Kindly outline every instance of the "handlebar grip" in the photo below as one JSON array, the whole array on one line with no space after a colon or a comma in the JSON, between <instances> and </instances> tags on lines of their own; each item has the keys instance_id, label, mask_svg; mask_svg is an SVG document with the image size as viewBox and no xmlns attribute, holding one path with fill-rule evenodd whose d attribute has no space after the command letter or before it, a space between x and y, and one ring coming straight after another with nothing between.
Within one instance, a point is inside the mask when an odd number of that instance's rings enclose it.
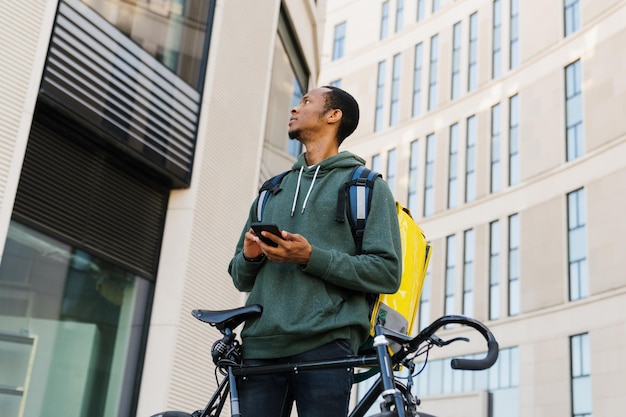
<instances>
[{"instance_id":1,"label":"handlebar grip","mask_svg":"<svg viewBox=\"0 0 626 417\"><path fill-rule=\"evenodd\" d=\"M490 340L488 343L488 350L487 354L484 358L480 359L462 359L456 358L451 360L451 366L453 369L466 370L482 370L490 368L496 361L498 357L499 349L498 343L494 340Z\"/></svg>"}]
</instances>

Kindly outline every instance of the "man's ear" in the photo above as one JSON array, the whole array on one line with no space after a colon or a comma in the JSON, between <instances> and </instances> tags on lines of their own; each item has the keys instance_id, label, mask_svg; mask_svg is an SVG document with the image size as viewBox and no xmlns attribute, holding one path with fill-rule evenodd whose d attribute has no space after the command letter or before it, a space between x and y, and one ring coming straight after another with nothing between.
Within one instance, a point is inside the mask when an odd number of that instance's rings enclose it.
<instances>
[{"instance_id":1,"label":"man's ear","mask_svg":"<svg viewBox=\"0 0 626 417\"><path fill-rule=\"evenodd\" d=\"M339 109L334 109L329 112L329 113L327 117L328 121L329 124L336 123L340 121L343 115L341 110Z\"/></svg>"}]
</instances>

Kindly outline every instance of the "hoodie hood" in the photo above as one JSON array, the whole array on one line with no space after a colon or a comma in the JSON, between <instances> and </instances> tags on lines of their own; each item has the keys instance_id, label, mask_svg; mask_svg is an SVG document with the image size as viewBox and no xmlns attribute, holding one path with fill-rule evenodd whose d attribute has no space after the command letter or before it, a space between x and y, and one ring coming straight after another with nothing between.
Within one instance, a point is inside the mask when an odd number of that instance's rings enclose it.
<instances>
[{"instance_id":1,"label":"hoodie hood","mask_svg":"<svg viewBox=\"0 0 626 417\"><path fill-rule=\"evenodd\" d=\"M306 206L315 184L316 179L323 176L328 172L337 168L352 168L366 163L363 158L346 151L342 151L335 155L325 159L318 164L312 166L308 166L305 157L305 153L302 153L292 167L292 170L298 172L298 179L293 199L291 210L291 217L294 215L303 177L313 177L308 189L302 206L301 213L305 212Z\"/></svg>"},{"instance_id":2,"label":"hoodie hood","mask_svg":"<svg viewBox=\"0 0 626 417\"><path fill-rule=\"evenodd\" d=\"M346 151L342 151L335 155L325 159L320 163L310 167L312 173L315 169L315 167L320 166L320 174L327 170L338 168L350 168L359 165L365 165L365 160L358 156ZM305 153L301 153L291 169L298 172L303 167L306 172L308 167L305 157Z\"/></svg>"}]
</instances>

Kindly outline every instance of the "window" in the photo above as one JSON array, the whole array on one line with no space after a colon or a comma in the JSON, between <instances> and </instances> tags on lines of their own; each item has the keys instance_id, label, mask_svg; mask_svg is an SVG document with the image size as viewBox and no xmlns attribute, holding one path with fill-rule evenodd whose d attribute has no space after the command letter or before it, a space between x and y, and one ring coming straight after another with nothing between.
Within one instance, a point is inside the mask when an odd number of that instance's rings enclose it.
<instances>
[{"instance_id":1,"label":"window","mask_svg":"<svg viewBox=\"0 0 626 417\"><path fill-rule=\"evenodd\" d=\"M390 189L392 193L395 193L395 184L397 168L397 154L396 149L392 149L388 151L387 160L387 176L386 180Z\"/></svg>"},{"instance_id":2,"label":"window","mask_svg":"<svg viewBox=\"0 0 626 417\"><path fill-rule=\"evenodd\" d=\"M491 417L519 417L520 404L519 399L519 373L520 365L518 348L511 348L507 349L501 349L498 358L497 364L487 370L488 376L489 408Z\"/></svg>"},{"instance_id":3,"label":"window","mask_svg":"<svg viewBox=\"0 0 626 417\"><path fill-rule=\"evenodd\" d=\"M474 316L474 272L475 250L475 239L473 230L469 229L464 232L464 255L463 278L463 314L467 316Z\"/></svg>"},{"instance_id":4,"label":"window","mask_svg":"<svg viewBox=\"0 0 626 417\"><path fill-rule=\"evenodd\" d=\"M455 99L459 97L461 85L460 82L460 74L461 42L461 22L457 22L453 27L453 40L452 63L451 95L451 99Z\"/></svg>"},{"instance_id":5,"label":"window","mask_svg":"<svg viewBox=\"0 0 626 417\"><path fill-rule=\"evenodd\" d=\"M381 23L380 30L380 40L386 39L388 37L389 27L389 1L386 1L382 3Z\"/></svg>"},{"instance_id":6,"label":"window","mask_svg":"<svg viewBox=\"0 0 626 417\"><path fill-rule=\"evenodd\" d=\"M568 194L567 198L568 210L568 254L569 272L570 300L576 300L586 298L589 294L588 270L587 265L586 223L585 190L581 188Z\"/></svg>"},{"instance_id":7,"label":"window","mask_svg":"<svg viewBox=\"0 0 626 417\"><path fill-rule=\"evenodd\" d=\"M426 0L418 0L417 3L417 18L416 16L417 21L420 21L424 19L425 17L425 6Z\"/></svg>"},{"instance_id":8,"label":"window","mask_svg":"<svg viewBox=\"0 0 626 417\"><path fill-rule=\"evenodd\" d=\"M579 30L580 28L580 0L564 0L564 34L566 37Z\"/></svg>"},{"instance_id":9,"label":"window","mask_svg":"<svg viewBox=\"0 0 626 417\"><path fill-rule=\"evenodd\" d=\"M303 150L303 146L301 142L297 140L289 139L288 137L288 146L287 150L289 154L295 157L299 156ZM294 79L291 106L292 108L298 105L304 93L301 88L298 82L297 83ZM270 93L270 97L274 94ZM283 131L285 126L280 126L283 127ZM278 129L278 126L275 127Z\"/></svg>"},{"instance_id":10,"label":"window","mask_svg":"<svg viewBox=\"0 0 626 417\"><path fill-rule=\"evenodd\" d=\"M271 75L271 87L269 91L268 107L274 111L268 113L265 130L265 141L277 149L285 150L292 156L297 157L302 151L303 147L300 141L289 139L285 127L285 115L289 114L290 109L297 105L306 91L309 81L309 74L302 56L298 51L298 42L294 37L284 10L281 10L275 42Z\"/></svg>"},{"instance_id":11,"label":"window","mask_svg":"<svg viewBox=\"0 0 626 417\"><path fill-rule=\"evenodd\" d=\"M520 181L520 166L519 143L519 98L517 94L509 98L509 173L508 180L509 186L517 185Z\"/></svg>"},{"instance_id":12,"label":"window","mask_svg":"<svg viewBox=\"0 0 626 417\"><path fill-rule=\"evenodd\" d=\"M202 0L176 1L160 2L156 6L153 2L81 0L142 48L144 52L152 56L195 89L201 92L205 73L215 6L215 2ZM162 13L165 5L168 12Z\"/></svg>"},{"instance_id":13,"label":"window","mask_svg":"<svg viewBox=\"0 0 626 417\"><path fill-rule=\"evenodd\" d=\"M430 311L431 289L430 266L427 271L423 285L422 292L420 297L419 310L419 330L423 329L431 324L430 315Z\"/></svg>"},{"instance_id":14,"label":"window","mask_svg":"<svg viewBox=\"0 0 626 417\"><path fill-rule=\"evenodd\" d=\"M466 119L466 159L465 170L466 168L465 177L465 202L470 202L475 200L476 196L476 152L477 130L476 115L472 115Z\"/></svg>"},{"instance_id":15,"label":"window","mask_svg":"<svg viewBox=\"0 0 626 417\"><path fill-rule=\"evenodd\" d=\"M510 69L514 69L518 67L520 63L520 56L519 33L519 0L511 0L510 5L510 44L509 67Z\"/></svg>"},{"instance_id":16,"label":"window","mask_svg":"<svg viewBox=\"0 0 626 417\"><path fill-rule=\"evenodd\" d=\"M441 1L439 0L432 0L432 12L433 14L439 11L441 6Z\"/></svg>"},{"instance_id":17,"label":"window","mask_svg":"<svg viewBox=\"0 0 626 417\"><path fill-rule=\"evenodd\" d=\"M383 125L383 109L384 89L386 62L381 60L378 65L377 87L376 92L375 124L374 131L377 132L381 130Z\"/></svg>"},{"instance_id":18,"label":"window","mask_svg":"<svg viewBox=\"0 0 626 417\"><path fill-rule=\"evenodd\" d=\"M138 362L143 350L142 335L148 322L154 283L140 277L93 254L12 220L9 226L0 268L0 318L0 337L0 348L0 361L2 365L2 387L0 394L2 415L23 415L17 411L23 406L26 411L24 415L38 415L43 403L54 404L53 415L130 416L129 406L119 395L123 392L131 392L139 386L135 376L140 368Z\"/></svg>"},{"instance_id":19,"label":"window","mask_svg":"<svg viewBox=\"0 0 626 417\"><path fill-rule=\"evenodd\" d=\"M500 104L496 104L491 109L491 132L490 167L491 165L490 174L490 192L493 193L500 191L501 187L501 178L500 173L501 169L500 152Z\"/></svg>"},{"instance_id":20,"label":"window","mask_svg":"<svg viewBox=\"0 0 626 417\"><path fill-rule=\"evenodd\" d=\"M571 161L583 155L584 152L583 145L584 136L583 131L583 112L581 68L580 59L565 67L566 89L566 145L567 161Z\"/></svg>"},{"instance_id":21,"label":"window","mask_svg":"<svg viewBox=\"0 0 626 417\"><path fill-rule=\"evenodd\" d=\"M409 210L413 213L417 213L417 192L418 184L419 144L418 140L413 140L410 145L409 172L408 199L408 206Z\"/></svg>"},{"instance_id":22,"label":"window","mask_svg":"<svg viewBox=\"0 0 626 417\"><path fill-rule=\"evenodd\" d=\"M493 16L492 37L493 35L492 44L492 78L495 79L501 76L501 62L502 58L501 39L501 33L502 19L501 0L494 0L493 5Z\"/></svg>"},{"instance_id":23,"label":"window","mask_svg":"<svg viewBox=\"0 0 626 417\"><path fill-rule=\"evenodd\" d=\"M520 290L520 222L518 213L509 217L508 272L508 299L508 308L509 316L519 315L520 311L520 298L521 300Z\"/></svg>"},{"instance_id":24,"label":"window","mask_svg":"<svg viewBox=\"0 0 626 417\"><path fill-rule=\"evenodd\" d=\"M500 316L500 277L499 273L500 263L500 224L497 220L490 223L489 230L490 247L489 254L489 286L490 290L489 295L489 320L497 320Z\"/></svg>"},{"instance_id":25,"label":"window","mask_svg":"<svg viewBox=\"0 0 626 417\"><path fill-rule=\"evenodd\" d=\"M399 120L400 85L401 63L401 54L397 53L399 54L394 55L393 60L391 94L390 117L390 126L394 126L398 124Z\"/></svg>"},{"instance_id":26,"label":"window","mask_svg":"<svg viewBox=\"0 0 626 417\"><path fill-rule=\"evenodd\" d=\"M478 69L477 65L478 59L478 15L476 11L469 17L469 37L468 60L468 81L467 90L472 91L476 89L478 85Z\"/></svg>"},{"instance_id":27,"label":"window","mask_svg":"<svg viewBox=\"0 0 626 417\"><path fill-rule=\"evenodd\" d=\"M346 22L343 22L336 25L334 29L334 36L333 49L332 60L336 60L342 58L344 55L344 50L346 31Z\"/></svg>"},{"instance_id":28,"label":"window","mask_svg":"<svg viewBox=\"0 0 626 417\"><path fill-rule=\"evenodd\" d=\"M423 46L421 42L415 46L414 68L413 75L413 88L412 111L412 116L415 117L419 116L421 112L421 102L422 98L421 89L422 72L423 52Z\"/></svg>"},{"instance_id":29,"label":"window","mask_svg":"<svg viewBox=\"0 0 626 417\"><path fill-rule=\"evenodd\" d=\"M404 17L404 0L397 0L396 9L396 14L395 31L396 33L402 31L403 27Z\"/></svg>"},{"instance_id":30,"label":"window","mask_svg":"<svg viewBox=\"0 0 626 417\"><path fill-rule=\"evenodd\" d=\"M456 207L458 202L458 143L459 129L458 122L450 126L449 149L448 172L448 198L447 207L452 208Z\"/></svg>"},{"instance_id":31,"label":"window","mask_svg":"<svg viewBox=\"0 0 626 417\"><path fill-rule=\"evenodd\" d=\"M381 170L381 166L380 155L378 154L376 154L372 156L372 170L378 172L382 172Z\"/></svg>"},{"instance_id":32,"label":"window","mask_svg":"<svg viewBox=\"0 0 626 417\"><path fill-rule=\"evenodd\" d=\"M426 150L425 173L424 200L424 216L428 216L434 213L434 176L435 172L434 168L435 160L435 133L430 133L426 139Z\"/></svg>"},{"instance_id":33,"label":"window","mask_svg":"<svg viewBox=\"0 0 626 417\"><path fill-rule=\"evenodd\" d=\"M586 333L570 337L571 361L571 385L572 417L592 417L592 397L591 374L591 354L589 342L589 335Z\"/></svg>"},{"instance_id":34,"label":"window","mask_svg":"<svg viewBox=\"0 0 626 417\"><path fill-rule=\"evenodd\" d=\"M480 391L488 391L490 400L490 411L488 415L492 417L519 417L519 396L518 392L519 382L519 347L500 348L498 360L489 370L483 371L460 372L452 370L450 366L450 358L440 359L429 359L428 364L420 374L416 381L415 391L420 397L437 396L458 393L474 393ZM458 356L467 359L479 359L482 354ZM421 367L420 363L416 361L417 368Z\"/></svg>"},{"instance_id":35,"label":"window","mask_svg":"<svg viewBox=\"0 0 626 417\"><path fill-rule=\"evenodd\" d=\"M432 110L436 108L438 100L437 96L438 94L437 82L438 60L439 51L438 42L438 35L434 35L431 39L430 46L430 55L429 78L428 106L428 110Z\"/></svg>"},{"instance_id":36,"label":"window","mask_svg":"<svg viewBox=\"0 0 626 417\"><path fill-rule=\"evenodd\" d=\"M454 314L455 292L455 277L456 255L456 242L455 235L451 235L446 238L446 258L445 281L445 290L444 313L446 315Z\"/></svg>"}]
</instances>

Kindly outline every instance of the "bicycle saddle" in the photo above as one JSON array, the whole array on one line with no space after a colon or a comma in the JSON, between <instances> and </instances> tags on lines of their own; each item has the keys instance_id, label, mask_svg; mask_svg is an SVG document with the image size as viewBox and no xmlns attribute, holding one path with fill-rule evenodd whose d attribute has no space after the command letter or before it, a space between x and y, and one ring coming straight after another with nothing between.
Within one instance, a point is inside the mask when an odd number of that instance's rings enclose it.
<instances>
[{"instance_id":1,"label":"bicycle saddle","mask_svg":"<svg viewBox=\"0 0 626 417\"><path fill-rule=\"evenodd\" d=\"M246 320L260 316L263 309L261 305L256 304L248 306L232 309L215 311L209 310L193 309L192 316L201 321L208 323L221 331L227 328L233 330Z\"/></svg>"}]
</instances>

